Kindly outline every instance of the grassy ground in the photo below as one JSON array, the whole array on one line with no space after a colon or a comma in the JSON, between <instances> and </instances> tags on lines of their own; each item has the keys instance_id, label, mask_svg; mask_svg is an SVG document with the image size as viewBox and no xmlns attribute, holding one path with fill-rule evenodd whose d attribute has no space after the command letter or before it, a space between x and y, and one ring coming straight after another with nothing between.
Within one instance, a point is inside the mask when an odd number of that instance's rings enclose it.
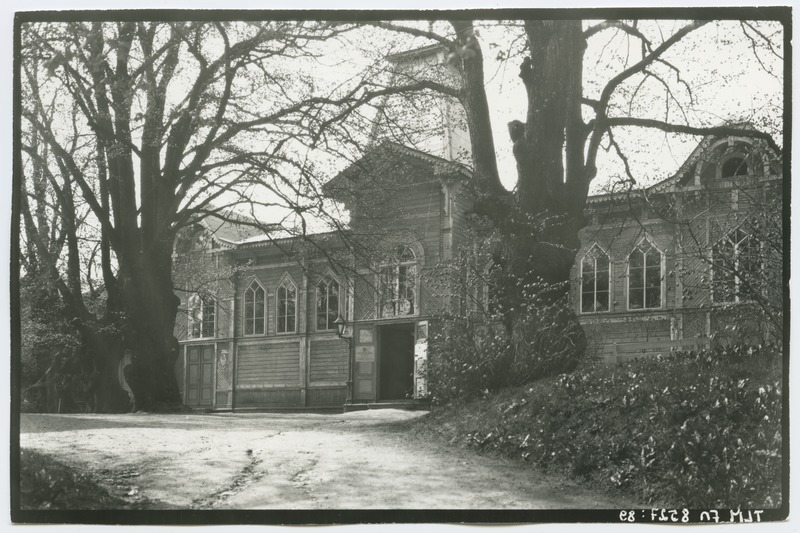
<instances>
[{"instance_id":1,"label":"grassy ground","mask_svg":"<svg viewBox=\"0 0 800 533\"><path fill-rule=\"evenodd\" d=\"M41 510L54 509L82 510L89 509L129 509L136 508L120 497L111 494L88 475L80 472L46 455L30 450L22 450L20 461L20 508Z\"/></svg>"},{"instance_id":2,"label":"grassy ground","mask_svg":"<svg viewBox=\"0 0 800 533\"><path fill-rule=\"evenodd\" d=\"M450 444L508 456L539 465L549 471L564 474L600 489L621 491L640 501L673 507L775 507L781 504L781 357L775 353L730 349L711 352L678 354L667 358L634 361L623 365L590 365L573 373L506 390L470 402L435 408L431 415L413 422L409 430L420 435L433 435Z\"/></svg>"}]
</instances>

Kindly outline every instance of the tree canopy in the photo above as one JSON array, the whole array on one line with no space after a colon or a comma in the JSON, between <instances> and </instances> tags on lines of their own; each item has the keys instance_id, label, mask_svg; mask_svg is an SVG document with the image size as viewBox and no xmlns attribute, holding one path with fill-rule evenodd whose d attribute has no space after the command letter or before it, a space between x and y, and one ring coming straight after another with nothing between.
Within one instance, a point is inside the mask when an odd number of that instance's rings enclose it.
<instances>
[{"instance_id":1,"label":"tree canopy","mask_svg":"<svg viewBox=\"0 0 800 533\"><path fill-rule=\"evenodd\" d=\"M445 99L458 105L468 134L469 153L456 154L471 167L476 216L485 217L501 237L496 259L512 283L541 281L560 287L549 298L563 299L587 196L603 165L630 187L647 178L633 164L647 132L661 132L661 150L672 145L666 139L744 133L764 140L780 154L784 31L780 21L519 20L478 22L459 17L449 21L329 21L231 20L156 22L142 20L45 22L32 18L18 25L21 41L17 76L21 86L16 205L21 216L21 273L44 272L63 300L68 317L91 347L97 375L112 376L121 349L133 352L132 384L138 407L149 409L180 403L172 372L178 348L173 332L178 305L171 280L173 245L178 232L205 217L249 213L246 223L263 229L276 222L295 234L306 235L315 224L342 230L347 225L336 205L322 195L321 184L369 149L377 131L412 146L442 126L425 118L428 103ZM386 57L413 47L436 45L446 52L446 68L407 71ZM775 82L736 115L715 116L714 98L728 98L763 76ZM499 69L504 69L503 90L517 84L507 138L498 137L495 87ZM86 294L106 293L102 311L87 305ZM508 286L506 307L521 309L512 285ZM748 59L731 60L731 50L744 50ZM510 330L519 317L508 317Z\"/></svg>"}]
</instances>

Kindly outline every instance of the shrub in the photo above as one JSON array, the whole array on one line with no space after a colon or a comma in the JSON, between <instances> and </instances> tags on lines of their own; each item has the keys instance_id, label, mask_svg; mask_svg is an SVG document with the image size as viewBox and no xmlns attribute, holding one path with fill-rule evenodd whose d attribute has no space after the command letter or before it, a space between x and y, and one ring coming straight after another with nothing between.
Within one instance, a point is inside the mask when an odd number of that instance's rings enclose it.
<instances>
[{"instance_id":1,"label":"shrub","mask_svg":"<svg viewBox=\"0 0 800 533\"><path fill-rule=\"evenodd\" d=\"M540 283L529 283L520 288L521 309L504 309L499 305L490 313L474 313L466 315L444 315L439 317L439 327L431 336L431 348L428 371L431 392L435 401L444 402L473 398L505 387L521 385L544 377L574 370L585 355L587 345L586 336L571 307L566 293L555 301L550 300L552 292L561 293L561 287ZM512 334L508 334L504 324L509 319L513 320Z\"/></svg>"},{"instance_id":2,"label":"shrub","mask_svg":"<svg viewBox=\"0 0 800 533\"><path fill-rule=\"evenodd\" d=\"M445 439L531 461L547 469L571 475L605 487L625 491L639 501L675 507L775 507L781 504L782 445L781 420L782 394L781 353L773 347L755 348L736 346L703 351L674 353L666 357L642 359L619 365L596 365L541 381L521 389L509 389L483 401L436 410L419 423L430 431L445 432Z\"/></svg>"},{"instance_id":3,"label":"shrub","mask_svg":"<svg viewBox=\"0 0 800 533\"><path fill-rule=\"evenodd\" d=\"M511 347L501 326L481 320L473 316L444 316L439 322L437 330L432 333L430 340L431 354L428 365L428 375L431 393L435 401L444 403L458 399L468 399L508 385L510 367L509 363Z\"/></svg>"},{"instance_id":4,"label":"shrub","mask_svg":"<svg viewBox=\"0 0 800 533\"><path fill-rule=\"evenodd\" d=\"M128 509L134 507L122 498L111 493L88 474L77 470L48 456L32 450L21 449L20 454L20 509L50 510L115 509Z\"/></svg>"}]
</instances>

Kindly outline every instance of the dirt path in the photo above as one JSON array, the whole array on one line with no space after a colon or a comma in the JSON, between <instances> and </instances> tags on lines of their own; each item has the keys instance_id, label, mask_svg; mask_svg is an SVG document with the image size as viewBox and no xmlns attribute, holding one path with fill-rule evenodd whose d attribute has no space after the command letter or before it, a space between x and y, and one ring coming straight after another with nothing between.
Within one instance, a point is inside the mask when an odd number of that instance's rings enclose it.
<instances>
[{"instance_id":1,"label":"dirt path","mask_svg":"<svg viewBox=\"0 0 800 533\"><path fill-rule=\"evenodd\" d=\"M20 446L53 456L68 465L86 470L118 495L153 508L238 509L479 509L618 508L624 504L546 476L516 462L476 455L468 450L441 447L409 439L398 422L421 415L417 412L382 410L333 415L305 414L108 415L22 415Z\"/></svg>"}]
</instances>

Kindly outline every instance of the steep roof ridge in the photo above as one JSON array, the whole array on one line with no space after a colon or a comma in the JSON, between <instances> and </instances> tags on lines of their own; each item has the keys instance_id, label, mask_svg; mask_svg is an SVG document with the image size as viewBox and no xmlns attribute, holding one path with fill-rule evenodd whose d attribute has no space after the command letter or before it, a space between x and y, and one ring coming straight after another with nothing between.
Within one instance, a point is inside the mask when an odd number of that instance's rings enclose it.
<instances>
[{"instance_id":1,"label":"steep roof ridge","mask_svg":"<svg viewBox=\"0 0 800 533\"><path fill-rule=\"evenodd\" d=\"M369 158L378 157L382 152L389 151L393 151L396 153L409 156L433 165L435 174L445 174L450 173L459 174L467 178L472 178L472 170L464 164L453 161L421 151L415 148L409 147L388 139L384 139L378 144L370 148L359 160L352 163L347 167L336 175L323 185L323 191L338 183L342 179L347 178L356 173L363 168L363 162Z\"/></svg>"},{"instance_id":2,"label":"steep roof ridge","mask_svg":"<svg viewBox=\"0 0 800 533\"><path fill-rule=\"evenodd\" d=\"M720 135L706 134L673 175L647 187L632 190L627 193L639 196L649 193L656 193L665 192L669 187L673 185L704 155L710 144L719 139ZM724 126L745 129L749 127L754 129L753 124L748 121L722 121L713 127L720 127ZM587 199L587 203L595 204L611 199L619 193L601 193L603 194L593 195Z\"/></svg>"},{"instance_id":3,"label":"steep roof ridge","mask_svg":"<svg viewBox=\"0 0 800 533\"><path fill-rule=\"evenodd\" d=\"M232 211L225 215L215 214L209 214L202 218L199 222L216 242L221 245L229 248L234 246L239 242L267 232L275 231L280 226L273 224L264 225L258 222L255 218L239 213ZM242 235L246 236L242 239Z\"/></svg>"}]
</instances>

